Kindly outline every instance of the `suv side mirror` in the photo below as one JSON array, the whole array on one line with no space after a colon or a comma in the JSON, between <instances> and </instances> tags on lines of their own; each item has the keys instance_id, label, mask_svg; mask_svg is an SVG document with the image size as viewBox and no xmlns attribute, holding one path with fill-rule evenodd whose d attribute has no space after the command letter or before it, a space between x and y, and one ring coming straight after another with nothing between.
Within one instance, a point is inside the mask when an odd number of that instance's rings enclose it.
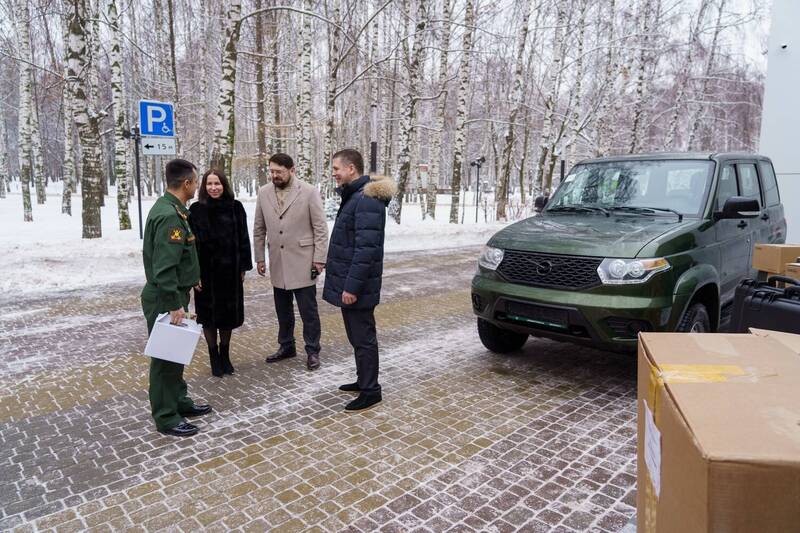
<instances>
[{"instance_id":1,"label":"suv side mirror","mask_svg":"<svg viewBox=\"0 0 800 533\"><path fill-rule=\"evenodd\" d=\"M759 200L737 196L733 196L726 201L721 212L714 213L715 220L729 219L753 218L758 216L760 212L760 205L758 201Z\"/></svg>"}]
</instances>

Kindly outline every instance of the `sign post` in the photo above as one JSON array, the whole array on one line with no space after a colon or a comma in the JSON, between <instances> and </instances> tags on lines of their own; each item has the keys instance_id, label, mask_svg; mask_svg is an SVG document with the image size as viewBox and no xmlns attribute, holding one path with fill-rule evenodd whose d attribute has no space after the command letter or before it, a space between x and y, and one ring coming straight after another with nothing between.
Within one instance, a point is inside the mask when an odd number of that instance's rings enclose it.
<instances>
[{"instance_id":1,"label":"sign post","mask_svg":"<svg viewBox=\"0 0 800 533\"><path fill-rule=\"evenodd\" d=\"M143 220L141 196L140 145L143 144L142 154L153 156L176 155L176 141L174 129L174 115L172 103L154 101L150 100L139 100L139 124L123 134L124 138L129 138L135 142L136 180L140 239L143 239Z\"/></svg>"}]
</instances>

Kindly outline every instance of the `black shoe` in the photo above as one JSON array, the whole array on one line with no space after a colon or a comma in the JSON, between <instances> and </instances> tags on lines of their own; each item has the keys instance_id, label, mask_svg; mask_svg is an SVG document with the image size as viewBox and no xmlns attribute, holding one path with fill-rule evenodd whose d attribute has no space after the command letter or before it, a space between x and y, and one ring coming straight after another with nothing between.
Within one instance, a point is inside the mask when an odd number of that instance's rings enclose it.
<instances>
[{"instance_id":1,"label":"black shoe","mask_svg":"<svg viewBox=\"0 0 800 533\"><path fill-rule=\"evenodd\" d=\"M213 376L218 377L223 377L224 372L222 362L218 346L209 346L209 354L211 370Z\"/></svg>"},{"instance_id":2,"label":"black shoe","mask_svg":"<svg viewBox=\"0 0 800 533\"><path fill-rule=\"evenodd\" d=\"M219 347L222 366L223 372L226 374L234 374L234 368L231 362L229 350L230 346L229 344L220 344Z\"/></svg>"},{"instance_id":3,"label":"black shoe","mask_svg":"<svg viewBox=\"0 0 800 533\"><path fill-rule=\"evenodd\" d=\"M294 357L297 355L295 348L290 349L286 349L280 348L278 351L271 355L266 357L265 362L270 363L277 362L286 359Z\"/></svg>"},{"instance_id":4,"label":"black shoe","mask_svg":"<svg viewBox=\"0 0 800 533\"><path fill-rule=\"evenodd\" d=\"M174 427L161 430L159 430L160 433L173 436L184 437L195 435L199 431L198 427L186 422L184 422Z\"/></svg>"},{"instance_id":5,"label":"black shoe","mask_svg":"<svg viewBox=\"0 0 800 533\"><path fill-rule=\"evenodd\" d=\"M353 411L364 410L382 401L382 397L380 392L376 393L367 393L361 392L357 398L346 405L344 410Z\"/></svg>"},{"instance_id":6,"label":"black shoe","mask_svg":"<svg viewBox=\"0 0 800 533\"><path fill-rule=\"evenodd\" d=\"M307 366L308 370L312 371L318 369L320 366L320 361L319 354L309 354L307 358Z\"/></svg>"},{"instance_id":7,"label":"black shoe","mask_svg":"<svg viewBox=\"0 0 800 533\"><path fill-rule=\"evenodd\" d=\"M355 383L344 384L339 386L339 390L341 391L350 392L360 392L360 389L357 382L353 382Z\"/></svg>"},{"instance_id":8,"label":"black shoe","mask_svg":"<svg viewBox=\"0 0 800 533\"><path fill-rule=\"evenodd\" d=\"M194 405L190 410L186 411L180 412L180 415L186 417L193 417L202 416L212 412L212 406L205 404L201 405Z\"/></svg>"}]
</instances>

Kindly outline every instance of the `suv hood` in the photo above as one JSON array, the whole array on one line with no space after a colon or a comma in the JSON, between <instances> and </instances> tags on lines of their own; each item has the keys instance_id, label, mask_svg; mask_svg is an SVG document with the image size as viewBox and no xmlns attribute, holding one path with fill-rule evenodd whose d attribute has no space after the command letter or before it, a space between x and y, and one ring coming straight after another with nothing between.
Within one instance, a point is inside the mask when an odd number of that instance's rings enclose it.
<instances>
[{"instance_id":1,"label":"suv hood","mask_svg":"<svg viewBox=\"0 0 800 533\"><path fill-rule=\"evenodd\" d=\"M594 215L559 215L532 217L513 224L496 233L487 244L494 247L558 254L584 256L626 258L634 258L646 244L663 234L684 225L692 224L692 220L680 222L673 216L646 216L626 215L606 217L600 214Z\"/></svg>"}]
</instances>

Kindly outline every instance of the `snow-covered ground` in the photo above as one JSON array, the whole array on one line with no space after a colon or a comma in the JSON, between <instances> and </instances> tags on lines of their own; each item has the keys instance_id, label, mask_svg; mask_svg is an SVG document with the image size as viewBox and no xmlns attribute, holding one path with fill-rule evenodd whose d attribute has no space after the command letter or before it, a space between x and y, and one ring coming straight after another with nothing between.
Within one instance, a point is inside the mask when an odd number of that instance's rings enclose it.
<instances>
[{"instance_id":1,"label":"snow-covered ground","mask_svg":"<svg viewBox=\"0 0 800 533\"><path fill-rule=\"evenodd\" d=\"M21 195L16 181L9 196L0 200L0 252L3 256L0 262L0 293L4 299L50 292L80 289L99 289L111 283L134 283L144 278L141 256L136 199L129 205L133 229L119 232L115 191L111 189L102 212L102 239L87 240L81 239L81 201L79 193L72 196L72 217L61 214L61 183L49 185L46 205L37 205L33 197L33 223L24 223ZM484 222L485 214L483 208L478 209L479 223L475 223L476 214L473 199L468 192L464 224L449 224L450 196L440 196L435 220L423 220L419 204L404 204L402 225L387 219L386 252L433 250L482 244L505 223ZM252 219L255 208L255 198L243 197L242 202L247 212L252 233ZM142 199L144 220L155 199Z\"/></svg>"}]
</instances>

